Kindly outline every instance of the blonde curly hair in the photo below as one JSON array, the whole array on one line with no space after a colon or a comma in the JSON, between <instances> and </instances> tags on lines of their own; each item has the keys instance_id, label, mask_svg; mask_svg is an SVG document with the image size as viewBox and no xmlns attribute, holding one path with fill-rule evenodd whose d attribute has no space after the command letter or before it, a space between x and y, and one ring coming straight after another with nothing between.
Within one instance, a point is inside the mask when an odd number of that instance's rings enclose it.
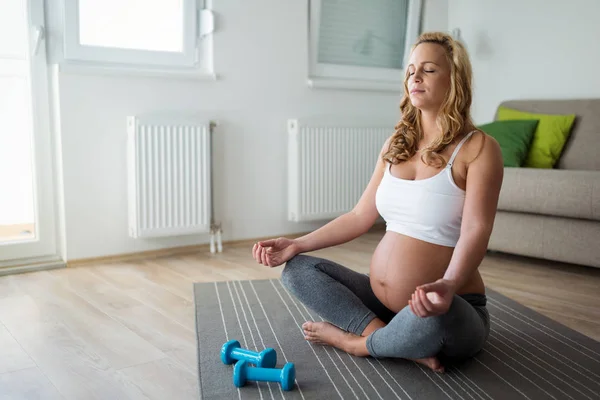
<instances>
[{"instance_id":1,"label":"blonde curly hair","mask_svg":"<svg viewBox=\"0 0 600 400\"><path fill-rule=\"evenodd\" d=\"M467 130L474 127L470 113L470 109L472 101L472 68L466 48L458 41L448 34L440 32L428 32L420 35L416 42L411 48L411 52L421 43L435 43L443 46L450 68L450 87L438 113L437 123L443 134L437 138L427 147L422 150L421 160L428 165L436 164L443 167L447 164L440 153L459 136ZM421 111L412 105L409 94L408 85L409 72L407 68L405 75L404 84L404 95L400 103L401 119L395 127L395 132L391 138L389 147L383 156L384 161L394 164L411 159L418 152L418 145L423 136L420 121Z\"/></svg>"}]
</instances>

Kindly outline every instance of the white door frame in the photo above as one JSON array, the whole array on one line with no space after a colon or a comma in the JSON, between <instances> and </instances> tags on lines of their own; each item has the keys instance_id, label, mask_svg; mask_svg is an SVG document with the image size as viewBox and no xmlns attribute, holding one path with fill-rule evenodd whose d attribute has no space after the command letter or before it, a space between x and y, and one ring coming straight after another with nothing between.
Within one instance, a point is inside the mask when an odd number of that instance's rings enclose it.
<instances>
[{"instance_id":1,"label":"white door frame","mask_svg":"<svg viewBox=\"0 0 600 400\"><path fill-rule=\"evenodd\" d=\"M42 262L52 262L61 261L58 255L58 243L55 192L54 167L50 110L49 77L46 50L44 11L44 0L26 0L27 9L30 77L29 86L33 120L32 125L33 162L35 239L14 242L0 243L0 265L2 269L16 265L24 265Z\"/></svg>"}]
</instances>

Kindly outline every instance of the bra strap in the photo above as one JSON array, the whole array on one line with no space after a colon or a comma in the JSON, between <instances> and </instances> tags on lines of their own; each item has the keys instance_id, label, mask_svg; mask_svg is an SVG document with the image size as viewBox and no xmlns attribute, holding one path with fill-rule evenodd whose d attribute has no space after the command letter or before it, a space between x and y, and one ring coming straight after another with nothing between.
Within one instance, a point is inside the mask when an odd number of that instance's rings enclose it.
<instances>
[{"instance_id":1,"label":"bra strap","mask_svg":"<svg viewBox=\"0 0 600 400\"><path fill-rule=\"evenodd\" d=\"M456 147L447 165L449 166L447 167L451 167L455 158L458 153L458 152L464 143L472 134L476 132L476 130L473 130L462 139Z\"/></svg>"}]
</instances>

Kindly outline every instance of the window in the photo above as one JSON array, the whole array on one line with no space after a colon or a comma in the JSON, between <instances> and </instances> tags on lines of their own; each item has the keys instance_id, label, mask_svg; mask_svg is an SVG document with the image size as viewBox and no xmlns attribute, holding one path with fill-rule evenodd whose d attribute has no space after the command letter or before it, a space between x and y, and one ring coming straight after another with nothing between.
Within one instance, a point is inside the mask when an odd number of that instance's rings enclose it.
<instances>
[{"instance_id":1,"label":"window","mask_svg":"<svg viewBox=\"0 0 600 400\"><path fill-rule=\"evenodd\" d=\"M88 63L104 63L146 67L171 67L188 68L201 66L206 57L206 46L202 46L202 39L212 28L211 14L206 10L197 9L197 0L65 0L64 57L66 61L74 61Z\"/></svg>"},{"instance_id":2,"label":"window","mask_svg":"<svg viewBox=\"0 0 600 400\"><path fill-rule=\"evenodd\" d=\"M411 46L418 36L421 13L421 0L372 0L368 1L358 0L311 0L309 25L310 35L310 71L309 84L317 86L399 90L402 86L404 66Z\"/></svg>"}]
</instances>

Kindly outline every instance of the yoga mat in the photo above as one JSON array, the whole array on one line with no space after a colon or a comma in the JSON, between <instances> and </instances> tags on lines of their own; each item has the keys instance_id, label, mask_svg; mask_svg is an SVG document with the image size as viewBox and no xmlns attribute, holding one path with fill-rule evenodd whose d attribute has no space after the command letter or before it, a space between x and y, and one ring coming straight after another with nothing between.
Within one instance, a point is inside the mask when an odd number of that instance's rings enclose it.
<instances>
[{"instance_id":1,"label":"yoga mat","mask_svg":"<svg viewBox=\"0 0 600 400\"><path fill-rule=\"evenodd\" d=\"M198 356L198 369L202 399L428 399L488 400L493 399L600 399L600 343L558 323L488 288L488 307L491 317L491 334L485 347L474 359L447 368L444 374L435 373L420 364L400 359L375 359L371 357L355 357L328 346L315 345L304 340L300 326L306 320L322 320L298 301L275 279L201 283L194 284ZM295 363L296 383L292 391L283 391L278 383L251 382L239 389L233 385L233 365L224 365L220 358L221 345L231 339L239 340L242 347L255 351L270 347L275 349L278 357L277 368L281 368L287 361Z\"/></svg>"}]
</instances>

